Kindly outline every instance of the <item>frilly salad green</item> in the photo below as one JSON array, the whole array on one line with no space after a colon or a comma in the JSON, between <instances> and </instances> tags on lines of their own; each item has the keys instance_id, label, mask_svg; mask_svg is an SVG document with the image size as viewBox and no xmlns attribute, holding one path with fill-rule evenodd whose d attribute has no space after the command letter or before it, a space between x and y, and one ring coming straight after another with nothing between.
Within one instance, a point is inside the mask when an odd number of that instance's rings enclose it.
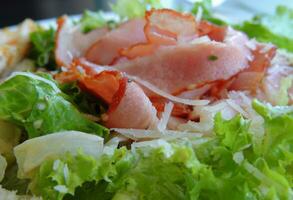
<instances>
[{"instance_id":1,"label":"frilly salad green","mask_svg":"<svg viewBox=\"0 0 293 200\"><path fill-rule=\"evenodd\" d=\"M252 92L244 90L237 91L219 90L218 96L213 96L212 83L196 91L200 95L200 100L211 100L209 105L204 104L192 106L186 101L179 102L184 96L170 98L174 103L164 104L170 95L160 94L166 98L149 104L158 105L163 101L162 109L155 106L154 110L156 118L149 127L142 130L135 127L113 127L107 123L115 109L119 109L119 100L125 106L119 114L124 116L118 120L128 119L129 115L125 113L127 104L121 98L121 91L126 93L127 98L148 99L147 96L131 95L130 91L135 91L135 81L154 92L160 91L142 81L128 77L127 81L111 67L92 64L81 59L72 59L72 65L76 73L64 78L74 81L67 82L57 77L59 73L70 74L70 66L58 66L60 62L56 53L56 38L61 31L54 28L46 29L40 27L30 35L30 49L26 57L33 60L37 68L32 72L14 72L9 76L2 79L0 85L0 200L42 199L47 200L145 200L271 200L293 200L293 72L292 68L293 36L293 11L285 6L279 6L274 16L262 15L240 24L230 24L214 16L210 0L195 3L190 11L197 20L207 20L210 26L231 27L244 33L255 42L271 43L268 48L273 45L283 50L278 50L274 60L262 61L278 67L271 74L263 72L258 90ZM80 30L80 34L86 37L98 30L108 31L115 30L128 20L144 17L146 10L164 8L163 1L151 0L119 0L110 6L119 19L108 19L103 12L85 11L80 20L75 22L71 31ZM114 103L107 102L108 93L96 93L105 89L112 91L118 88L118 92L113 95ZM211 40L205 36L189 43L201 45ZM156 35L167 34L161 27L153 26ZM173 41L175 32L168 32L164 42ZM267 85L278 89L268 94L262 91ZM117 77L119 85L98 85L109 80L115 83ZM136 105L134 100L130 105L134 113ZM123 57L121 64L132 59ZM215 59L208 62L217 62L218 57L213 55ZM163 24L165 19L161 17L158 21ZM84 68L80 67L82 62L86 63ZM258 64L254 73L261 68ZM199 128L205 123L207 128ZM178 122L185 126L176 126ZM84 40L83 46L89 41ZM167 137L171 132L173 137ZM157 39L155 34L152 39ZM138 119L141 113L137 113Z\"/></svg>"}]
</instances>

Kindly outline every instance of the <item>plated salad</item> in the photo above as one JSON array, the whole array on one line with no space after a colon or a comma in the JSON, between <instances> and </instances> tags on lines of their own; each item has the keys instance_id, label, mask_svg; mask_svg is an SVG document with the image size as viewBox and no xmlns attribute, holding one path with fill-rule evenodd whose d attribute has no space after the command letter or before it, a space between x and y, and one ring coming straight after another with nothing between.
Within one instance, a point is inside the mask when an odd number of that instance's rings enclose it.
<instances>
[{"instance_id":1,"label":"plated salad","mask_svg":"<svg viewBox=\"0 0 293 200\"><path fill-rule=\"evenodd\" d=\"M111 6L114 16L109 16L102 12L85 11L78 21L64 15L56 19L56 27L45 28L30 20L26 20L14 29L2 29L0 33L0 200L34 199L53 200L94 200L141 200L145 199L156 200L172 199L209 200L215 199L222 200L289 200L293 198L293 11L285 6L277 6L275 16L261 15L240 24L231 24L215 16L209 0L195 3L189 11L164 8L159 0L119 0Z\"/></svg>"}]
</instances>

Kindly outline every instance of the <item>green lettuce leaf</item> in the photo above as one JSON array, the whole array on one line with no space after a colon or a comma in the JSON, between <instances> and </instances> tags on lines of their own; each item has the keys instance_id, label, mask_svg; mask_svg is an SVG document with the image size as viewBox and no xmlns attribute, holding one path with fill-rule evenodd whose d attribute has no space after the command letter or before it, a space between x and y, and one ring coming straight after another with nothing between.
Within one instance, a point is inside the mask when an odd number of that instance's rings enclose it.
<instances>
[{"instance_id":1,"label":"green lettuce leaf","mask_svg":"<svg viewBox=\"0 0 293 200\"><path fill-rule=\"evenodd\" d=\"M264 135L257 143L252 140L253 135L249 131L250 121L240 116L225 121L219 113L215 117L214 135L193 141L179 140L168 142L161 140L148 141L132 144L131 151L124 148L114 149L114 153L106 150L103 155L97 159L80 151L77 155L68 154L56 160L46 159L34 173L30 186L32 193L45 199L92 199L96 198L103 199L136 199L177 199L215 199L224 200L229 199L233 200L260 199L290 199L293 194L292 188L293 184L292 167L293 160L292 135L292 111L293 107L274 107L254 101L253 108L264 118ZM256 147L261 151L255 151Z\"/></svg>"},{"instance_id":2,"label":"green lettuce leaf","mask_svg":"<svg viewBox=\"0 0 293 200\"><path fill-rule=\"evenodd\" d=\"M33 194L41 196L45 199L98 199L147 199L217 199L221 200L230 199L234 200L257 199L289 199L292 192L291 186L288 180L289 175L285 175L276 170L262 157L255 159L247 154L253 152L252 147L248 146L244 149L235 153L228 146L223 146L222 139L216 138L200 144L193 148L188 142L182 142L168 143L162 140L139 143L138 147L133 147L131 151L124 148L116 149L113 154L104 154L97 160L80 152L75 157L69 154L59 160L48 160L43 163L32 180L30 188ZM229 122L224 122L228 127L240 120L236 118ZM241 128L245 134L247 128Z\"/></svg>"},{"instance_id":3,"label":"green lettuce leaf","mask_svg":"<svg viewBox=\"0 0 293 200\"><path fill-rule=\"evenodd\" d=\"M108 130L100 125L89 120L82 115L73 104L66 100L66 96L61 92L56 83L49 79L30 73L16 73L0 85L0 104L5 106L0 107L0 119L6 120L21 126L25 128L30 138L65 130L75 130L104 136L108 134Z\"/></svg>"},{"instance_id":4,"label":"green lettuce leaf","mask_svg":"<svg viewBox=\"0 0 293 200\"><path fill-rule=\"evenodd\" d=\"M34 177L30 185L30 189L33 193L41 196L45 199L54 199L58 200L63 198L66 194L74 195L75 189L79 186L81 186L87 182L95 181L96 183L102 179L107 179L109 182L111 176L115 176L116 172L116 162L120 159L122 160L125 155L125 151L117 150L115 154L110 159L105 155L98 161L93 157L85 154L80 151L75 157L70 154L68 154L61 159L55 160L49 160L43 163L37 173Z\"/></svg>"},{"instance_id":5,"label":"green lettuce leaf","mask_svg":"<svg viewBox=\"0 0 293 200\"><path fill-rule=\"evenodd\" d=\"M115 4L111 4L110 6L113 12L114 12L120 16L122 18L126 18L130 19L132 18L143 17L145 14L146 9L151 7L152 8L161 8L162 6L160 0L117 0Z\"/></svg>"},{"instance_id":6,"label":"green lettuce leaf","mask_svg":"<svg viewBox=\"0 0 293 200\"><path fill-rule=\"evenodd\" d=\"M264 104L258 101L253 101L253 107L259 115L260 114L264 119L265 121L264 125L265 127L265 133L262 144L262 156L264 156L271 166L278 168L281 171L292 168L293 166L293 150L292 146L293 142L293 106L281 106L273 107L269 105ZM293 176L292 172L287 175Z\"/></svg>"},{"instance_id":7,"label":"green lettuce leaf","mask_svg":"<svg viewBox=\"0 0 293 200\"><path fill-rule=\"evenodd\" d=\"M195 151L200 162L211 167L218 183L214 188L216 194L215 198L220 199L289 199L293 196L292 185L292 164L293 162L292 157L293 153L292 146L292 128L292 107L269 107L258 102L254 102L254 108L265 119L265 132L263 137L260 142L254 143L249 129L250 122L239 116L237 116L230 120L224 120L219 113L215 117L215 123L214 130L216 135L206 142L196 147ZM261 149L260 153L253 149Z\"/></svg>"},{"instance_id":8,"label":"green lettuce leaf","mask_svg":"<svg viewBox=\"0 0 293 200\"><path fill-rule=\"evenodd\" d=\"M104 199L168 199L196 199L191 196L196 195L201 186L205 184L207 178L209 178L211 170L200 164L197 160L191 147L187 145L171 145L167 143L162 146L152 147L147 147L148 153L143 149L138 148L136 151L130 151L123 148L115 150L114 154L104 154L98 161L91 157L81 153L74 157L68 155L64 158L58 161L50 161L43 163L31 184L31 191L35 194L40 195L45 199L62 199L65 195L65 199L91 199L97 195ZM68 173L64 174L64 167L68 168ZM102 191L96 195L95 191Z\"/></svg>"},{"instance_id":9,"label":"green lettuce leaf","mask_svg":"<svg viewBox=\"0 0 293 200\"><path fill-rule=\"evenodd\" d=\"M267 15L259 16L255 17L255 21L257 21L267 27L269 27L272 32L279 35L286 37L290 39L293 39L293 10L288 7L284 6L278 6L276 9L275 14L273 15Z\"/></svg>"},{"instance_id":10,"label":"green lettuce leaf","mask_svg":"<svg viewBox=\"0 0 293 200\"><path fill-rule=\"evenodd\" d=\"M271 32L270 28L256 22L251 21L247 21L243 23L244 24L233 26L237 29L246 33L250 38L254 38L259 41L267 43L270 42L276 45L281 48L285 49L291 52L293 52L293 40L288 38Z\"/></svg>"},{"instance_id":11,"label":"green lettuce leaf","mask_svg":"<svg viewBox=\"0 0 293 200\"><path fill-rule=\"evenodd\" d=\"M280 48L284 49L288 51L293 52L293 10L284 6L278 6L274 15L266 15L256 16L252 19L239 24L230 24L236 29L245 32L250 38L254 38L258 41L268 43L272 43L276 45ZM191 11L193 14L197 14L200 8L202 10L202 19L203 19L218 25L228 25L228 23L219 18L215 16L213 12L212 1L210 0L196 1Z\"/></svg>"},{"instance_id":12,"label":"green lettuce leaf","mask_svg":"<svg viewBox=\"0 0 293 200\"><path fill-rule=\"evenodd\" d=\"M232 151L232 152L236 152L241 150L251 143L251 138L248 131L250 125L249 121L245 120L239 115L230 120L225 120L221 117L221 113L219 113L215 116L215 120L214 131L218 137L221 141L222 145L226 147Z\"/></svg>"},{"instance_id":13,"label":"green lettuce leaf","mask_svg":"<svg viewBox=\"0 0 293 200\"><path fill-rule=\"evenodd\" d=\"M218 25L227 25L227 23L223 20L214 16L213 11L212 0L204 0L200 1L196 1L193 6L191 10L192 13L196 15L199 11L201 8L202 12L202 19L203 19Z\"/></svg>"},{"instance_id":14,"label":"green lettuce leaf","mask_svg":"<svg viewBox=\"0 0 293 200\"><path fill-rule=\"evenodd\" d=\"M105 18L102 12L98 11L99 12L88 11L90 10L85 10L79 22L81 29L83 33L87 33L97 28L106 27L114 28L116 25L116 23L114 21L110 21Z\"/></svg>"},{"instance_id":15,"label":"green lettuce leaf","mask_svg":"<svg viewBox=\"0 0 293 200\"><path fill-rule=\"evenodd\" d=\"M99 116L106 112L108 109L107 104L98 99L93 95L85 91L81 90L81 88L79 87L77 82L74 82L70 83L60 84L60 88L64 94L65 93L70 99L69 100L75 105L76 105L81 112L90 114L95 116Z\"/></svg>"},{"instance_id":16,"label":"green lettuce leaf","mask_svg":"<svg viewBox=\"0 0 293 200\"><path fill-rule=\"evenodd\" d=\"M86 154L91 155L95 157L99 157L102 151L103 147L103 139L98 136L76 131L65 131L31 139L27 140L14 148L14 152L17 162L19 170L18 171L18 178L29 178L31 173L44 161L50 159L57 158L63 155L68 152L75 155L77 149L82 149Z\"/></svg>"},{"instance_id":17,"label":"green lettuce leaf","mask_svg":"<svg viewBox=\"0 0 293 200\"><path fill-rule=\"evenodd\" d=\"M52 27L48 29L39 28L37 31L31 33L30 38L30 40L32 44L32 46L30 50L29 57L34 60L37 67L41 67L45 68L49 70L55 70L56 68L55 57L54 53L55 43L55 32L56 32Z\"/></svg>"},{"instance_id":18,"label":"green lettuce leaf","mask_svg":"<svg viewBox=\"0 0 293 200\"><path fill-rule=\"evenodd\" d=\"M257 40L261 42L270 42L276 45L280 48L285 49L293 53L293 26L292 22L293 18L293 10L282 6L277 7L275 15L269 16L270 15L261 16L257 16L250 21L245 21L244 23L234 26L235 28L244 32L251 38L255 38Z\"/></svg>"}]
</instances>

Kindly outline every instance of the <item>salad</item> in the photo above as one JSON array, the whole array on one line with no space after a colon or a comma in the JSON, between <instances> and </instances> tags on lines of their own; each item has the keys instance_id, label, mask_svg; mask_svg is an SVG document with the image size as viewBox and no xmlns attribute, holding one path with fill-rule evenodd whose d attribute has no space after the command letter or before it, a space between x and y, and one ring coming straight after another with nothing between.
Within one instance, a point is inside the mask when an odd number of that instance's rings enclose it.
<instances>
[{"instance_id":1,"label":"salad","mask_svg":"<svg viewBox=\"0 0 293 200\"><path fill-rule=\"evenodd\" d=\"M285 6L277 6L275 16L261 15L240 24L232 24L214 15L210 0L195 3L189 12L165 8L159 0L119 0L111 6L115 17L110 17L102 12L85 11L78 21L65 16L58 17L55 27L45 28L30 20L26 20L14 29L2 29L0 35L0 200L36 199L51 200L91 200L95 199L132 200L154 199L227 200L288 200L293 199L293 17L293 11Z\"/></svg>"}]
</instances>

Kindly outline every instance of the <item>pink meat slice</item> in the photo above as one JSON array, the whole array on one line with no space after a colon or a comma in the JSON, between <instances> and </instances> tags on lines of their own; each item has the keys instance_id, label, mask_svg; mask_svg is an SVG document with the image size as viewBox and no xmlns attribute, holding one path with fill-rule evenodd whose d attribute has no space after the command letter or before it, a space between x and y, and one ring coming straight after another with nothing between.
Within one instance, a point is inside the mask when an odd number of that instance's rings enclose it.
<instances>
[{"instance_id":1,"label":"pink meat slice","mask_svg":"<svg viewBox=\"0 0 293 200\"><path fill-rule=\"evenodd\" d=\"M128 128L145 129L154 126L158 120L156 114L156 109L152 105L149 99L144 93L142 89L134 82L129 82L131 83L127 83L125 93L117 107L114 111L109 111L107 119L106 126L110 128Z\"/></svg>"},{"instance_id":2,"label":"pink meat slice","mask_svg":"<svg viewBox=\"0 0 293 200\"><path fill-rule=\"evenodd\" d=\"M111 31L99 40L88 49L85 56L88 61L98 64L103 65L108 65L112 63L115 59L119 57L119 51L123 49L131 46L138 43L142 43L146 42L144 31L145 21L144 19L135 19L124 23L119 27Z\"/></svg>"},{"instance_id":3,"label":"pink meat slice","mask_svg":"<svg viewBox=\"0 0 293 200\"><path fill-rule=\"evenodd\" d=\"M88 33L82 33L81 29L79 25L74 26L67 16L64 16L59 18L57 22L58 24L58 28L55 43L56 41L55 55L58 66L69 66L71 63L73 58L79 57L84 55L85 51L97 40L104 36L108 32L108 28L102 28L93 30Z\"/></svg>"},{"instance_id":4,"label":"pink meat slice","mask_svg":"<svg viewBox=\"0 0 293 200\"><path fill-rule=\"evenodd\" d=\"M116 64L116 68L131 75L136 76L153 84L163 90L172 93L176 92L191 85L200 85L218 80L226 80L248 67L251 55L249 49L244 45L248 40L244 34L234 31L226 36L225 43L213 41L198 43L178 44L174 46L162 46L152 55L136 58L130 61Z\"/></svg>"}]
</instances>

